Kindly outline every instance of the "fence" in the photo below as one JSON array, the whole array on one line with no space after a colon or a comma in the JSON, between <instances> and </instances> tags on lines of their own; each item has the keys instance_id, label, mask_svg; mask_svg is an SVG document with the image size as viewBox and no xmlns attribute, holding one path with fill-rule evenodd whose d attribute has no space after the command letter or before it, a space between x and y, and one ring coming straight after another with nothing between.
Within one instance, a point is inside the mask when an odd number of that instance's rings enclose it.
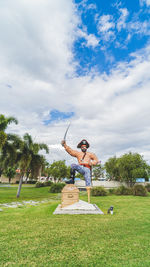
<instances>
[{"instance_id":1,"label":"fence","mask_svg":"<svg viewBox=\"0 0 150 267\"><path fill-rule=\"evenodd\" d=\"M96 187L97 186L102 186L106 188L107 189L120 187L121 185L128 186L127 183L123 182L111 181L92 181L92 186ZM83 188L85 187L85 181L83 180L79 180L81 181L75 181L75 185L80 188L80 187ZM145 186L146 184L150 183L150 182L146 182L142 183L140 182L139 184L141 184ZM137 184L139 183L135 183Z\"/></svg>"}]
</instances>

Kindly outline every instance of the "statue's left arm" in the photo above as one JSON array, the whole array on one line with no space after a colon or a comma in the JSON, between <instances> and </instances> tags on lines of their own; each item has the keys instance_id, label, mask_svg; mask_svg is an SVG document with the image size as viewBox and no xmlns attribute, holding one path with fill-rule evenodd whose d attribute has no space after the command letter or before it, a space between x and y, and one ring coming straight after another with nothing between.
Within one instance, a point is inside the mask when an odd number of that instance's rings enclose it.
<instances>
[{"instance_id":1,"label":"statue's left arm","mask_svg":"<svg viewBox=\"0 0 150 267\"><path fill-rule=\"evenodd\" d=\"M97 165L99 161L97 157L94 153L91 153L90 157L91 159L91 165Z\"/></svg>"}]
</instances>

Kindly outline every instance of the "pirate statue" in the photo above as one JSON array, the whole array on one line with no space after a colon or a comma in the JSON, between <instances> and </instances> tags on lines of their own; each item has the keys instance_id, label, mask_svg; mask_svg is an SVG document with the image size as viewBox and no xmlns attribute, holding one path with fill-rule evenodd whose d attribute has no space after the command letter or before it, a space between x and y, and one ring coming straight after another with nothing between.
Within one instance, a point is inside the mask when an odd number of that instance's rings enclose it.
<instances>
[{"instance_id":1,"label":"pirate statue","mask_svg":"<svg viewBox=\"0 0 150 267\"><path fill-rule=\"evenodd\" d=\"M88 200L90 203L90 197L91 179L91 169L92 165L96 165L98 163L98 159L95 154L88 152L87 151L90 145L89 144L84 138L77 146L77 148L79 148L82 150L80 152L72 149L67 145L65 140L62 141L61 144L70 155L77 158L78 162L78 164L71 164L70 177L70 179L68 183L73 184L74 184L75 174L76 170L77 171L84 176L86 187L88 194Z\"/></svg>"}]
</instances>

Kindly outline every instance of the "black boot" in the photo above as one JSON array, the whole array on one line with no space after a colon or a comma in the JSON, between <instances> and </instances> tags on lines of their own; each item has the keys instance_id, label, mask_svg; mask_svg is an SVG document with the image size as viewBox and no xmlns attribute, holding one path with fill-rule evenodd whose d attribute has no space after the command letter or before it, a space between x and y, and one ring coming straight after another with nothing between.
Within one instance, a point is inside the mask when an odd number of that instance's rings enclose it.
<instances>
[{"instance_id":1,"label":"black boot","mask_svg":"<svg viewBox=\"0 0 150 267\"><path fill-rule=\"evenodd\" d=\"M69 184L74 184L75 176L75 170L71 169L70 172L70 180L65 183Z\"/></svg>"}]
</instances>

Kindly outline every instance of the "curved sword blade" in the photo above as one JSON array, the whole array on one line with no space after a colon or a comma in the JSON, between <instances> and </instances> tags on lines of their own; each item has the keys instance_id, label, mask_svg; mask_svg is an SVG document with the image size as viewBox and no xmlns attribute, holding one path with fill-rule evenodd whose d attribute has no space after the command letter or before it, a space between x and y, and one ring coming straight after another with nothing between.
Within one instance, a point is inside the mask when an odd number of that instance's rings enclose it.
<instances>
[{"instance_id":1,"label":"curved sword blade","mask_svg":"<svg viewBox=\"0 0 150 267\"><path fill-rule=\"evenodd\" d=\"M70 122L69 124L64 135L64 140L66 140L67 133L71 124Z\"/></svg>"}]
</instances>

